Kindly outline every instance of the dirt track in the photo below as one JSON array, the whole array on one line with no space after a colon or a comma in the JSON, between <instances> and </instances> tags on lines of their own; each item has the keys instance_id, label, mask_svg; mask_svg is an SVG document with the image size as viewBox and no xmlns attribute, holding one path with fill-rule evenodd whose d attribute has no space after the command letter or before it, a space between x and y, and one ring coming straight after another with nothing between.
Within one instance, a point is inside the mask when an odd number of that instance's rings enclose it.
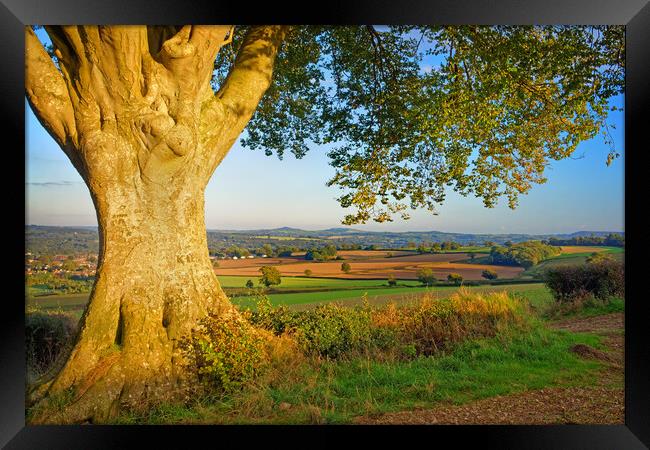
<instances>
[{"instance_id":1,"label":"dirt track","mask_svg":"<svg viewBox=\"0 0 650 450\"><path fill-rule=\"evenodd\" d=\"M592 332L600 334L605 337L606 353L578 346L572 350L583 357L599 359L606 363L596 384L591 387L549 388L517 394L489 398L458 406L443 406L432 409L400 412L371 417L365 416L356 418L355 423L360 424L624 424L624 389L612 385L622 384L623 378L624 356L623 313L615 313L606 315L580 319L563 320L551 324L552 328L568 330L576 332Z\"/></svg>"}]
</instances>

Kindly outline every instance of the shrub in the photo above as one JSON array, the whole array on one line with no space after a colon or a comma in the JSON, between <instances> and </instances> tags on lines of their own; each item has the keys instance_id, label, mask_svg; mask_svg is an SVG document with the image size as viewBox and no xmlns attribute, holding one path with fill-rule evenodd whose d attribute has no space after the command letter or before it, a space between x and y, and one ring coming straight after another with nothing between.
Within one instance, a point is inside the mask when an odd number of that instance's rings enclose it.
<instances>
[{"instance_id":1,"label":"shrub","mask_svg":"<svg viewBox=\"0 0 650 450\"><path fill-rule=\"evenodd\" d=\"M387 284L392 287L396 286L397 282L394 276L390 276L387 281Z\"/></svg>"},{"instance_id":2,"label":"shrub","mask_svg":"<svg viewBox=\"0 0 650 450\"><path fill-rule=\"evenodd\" d=\"M351 351L362 351L368 349L372 340L370 313L360 308L349 309L333 303L329 303L301 313L296 316L295 329L295 337L298 343L306 353L315 354L329 358L337 358Z\"/></svg>"},{"instance_id":3,"label":"shrub","mask_svg":"<svg viewBox=\"0 0 650 450\"><path fill-rule=\"evenodd\" d=\"M482 271L482 277L489 280L493 280L498 278L498 275L496 271L488 269Z\"/></svg>"},{"instance_id":4,"label":"shrub","mask_svg":"<svg viewBox=\"0 0 650 450\"><path fill-rule=\"evenodd\" d=\"M181 348L188 361L189 367L193 369L198 379L210 389L223 392L229 392L239 389L258 375L264 366L265 358L263 337L245 320L234 315L222 314L211 314L201 321L190 337L181 341Z\"/></svg>"},{"instance_id":5,"label":"shrub","mask_svg":"<svg viewBox=\"0 0 650 450\"><path fill-rule=\"evenodd\" d=\"M72 316L61 311L45 311L34 309L27 309L25 317L25 342L28 373L36 377L44 373L51 367L67 346L72 344L77 328L77 320Z\"/></svg>"},{"instance_id":6,"label":"shrub","mask_svg":"<svg viewBox=\"0 0 650 450\"><path fill-rule=\"evenodd\" d=\"M246 283L246 287L249 289L253 289L254 285L253 281L249 279Z\"/></svg>"},{"instance_id":7,"label":"shrub","mask_svg":"<svg viewBox=\"0 0 650 450\"><path fill-rule=\"evenodd\" d=\"M257 310L250 314L251 323L262 328L270 331L279 336L283 334L291 335L305 354L321 356L327 358L338 358L348 353L355 352L365 352L373 348L385 348L393 339L386 330L380 330L372 326L370 307L346 308L334 303L329 303L312 309L301 311L290 311L283 305L274 308L267 299L261 299L257 305Z\"/></svg>"},{"instance_id":8,"label":"shrub","mask_svg":"<svg viewBox=\"0 0 650 450\"><path fill-rule=\"evenodd\" d=\"M602 261L602 262L583 265L562 266L549 269L545 272L545 283L552 293L556 301L561 303L582 301L591 296L600 300L606 300L610 297L615 296L623 297L625 289L624 280L624 263L615 261Z\"/></svg>"},{"instance_id":9,"label":"shrub","mask_svg":"<svg viewBox=\"0 0 650 450\"><path fill-rule=\"evenodd\" d=\"M588 263L595 264L605 262L609 262L614 261L611 255L606 253L600 252L593 252L590 256L586 258L586 262Z\"/></svg>"},{"instance_id":10,"label":"shrub","mask_svg":"<svg viewBox=\"0 0 650 450\"><path fill-rule=\"evenodd\" d=\"M454 273L450 273L447 278L449 282L451 282L458 286L462 284L463 278L460 274Z\"/></svg>"},{"instance_id":11,"label":"shrub","mask_svg":"<svg viewBox=\"0 0 650 450\"><path fill-rule=\"evenodd\" d=\"M311 271L313 270L307 269L304 271L304 275L307 277L311 277L313 272Z\"/></svg>"},{"instance_id":12,"label":"shrub","mask_svg":"<svg viewBox=\"0 0 650 450\"><path fill-rule=\"evenodd\" d=\"M342 262L341 269L342 271L347 274L348 273L351 271L351 267L349 263L345 262L343 264Z\"/></svg>"},{"instance_id":13,"label":"shrub","mask_svg":"<svg viewBox=\"0 0 650 450\"><path fill-rule=\"evenodd\" d=\"M295 318L296 312L289 311L285 305L281 305L277 307L272 306L268 297L262 295L258 298L256 311L251 312L249 319L253 325L271 331L278 336L295 328Z\"/></svg>"}]
</instances>

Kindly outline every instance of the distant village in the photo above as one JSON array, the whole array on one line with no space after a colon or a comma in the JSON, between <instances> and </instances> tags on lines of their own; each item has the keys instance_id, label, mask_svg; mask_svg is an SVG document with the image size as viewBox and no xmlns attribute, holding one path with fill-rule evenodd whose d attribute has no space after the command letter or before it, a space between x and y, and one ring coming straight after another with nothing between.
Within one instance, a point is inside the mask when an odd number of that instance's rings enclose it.
<instances>
[{"instance_id":1,"label":"distant village","mask_svg":"<svg viewBox=\"0 0 650 450\"><path fill-rule=\"evenodd\" d=\"M221 256L210 256L211 261L212 260L228 260L249 259L253 259L257 257L264 258L265 258L269 257L265 254L263 254L258 256L254 255L250 255L244 256L244 255L237 257L239 256L227 256L229 255Z\"/></svg>"},{"instance_id":2,"label":"distant village","mask_svg":"<svg viewBox=\"0 0 650 450\"><path fill-rule=\"evenodd\" d=\"M69 276L76 275L80 277L91 277L95 275L97 264L97 257L94 255L68 255L38 256L34 255L30 252L25 252L25 273L28 275L33 275L41 273L48 273L63 276ZM232 256L226 255L210 255L211 260L233 260L244 259L265 258L270 257L266 254L256 255L249 255Z\"/></svg>"},{"instance_id":3,"label":"distant village","mask_svg":"<svg viewBox=\"0 0 650 450\"><path fill-rule=\"evenodd\" d=\"M97 257L94 255L56 255L52 256L46 255L42 255L37 257L30 252L25 252L25 273L28 275L33 275L41 273L48 273L61 276L70 276L74 275L85 278L94 276L97 268Z\"/></svg>"}]
</instances>

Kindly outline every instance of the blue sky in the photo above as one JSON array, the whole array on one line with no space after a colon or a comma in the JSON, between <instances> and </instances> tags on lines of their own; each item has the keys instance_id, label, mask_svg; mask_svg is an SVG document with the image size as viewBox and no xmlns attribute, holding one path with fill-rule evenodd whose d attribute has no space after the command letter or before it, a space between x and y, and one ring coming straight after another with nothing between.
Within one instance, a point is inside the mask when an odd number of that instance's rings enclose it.
<instances>
[{"instance_id":1,"label":"blue sky","mask_svg":"<svg viewBox=\"0 0 650 450\"><path fill-rule=\"evenodd\" d=\"M512 211L502 199L495 208L487 209L478 198L460 196L450 191L444 204L438 208L439 214L435 216L424 210L412 212L408 222L397 218L392 223L356 225L356 229L384 231L431 230L476 233L560 233L584 230L624 231L624 185L623 112L611 113L609 121L617 127L612 132L616 148L623 155L607 168L605 163L609 149L600 135L579 145L571 160L552 161L546 172L548 180L546 184L534 186L528 195L521 196L518 208ZM340 193L339 189L326 187L325 183L335 172L328 164L327 147L313 146L307 155L299 161L289 152L281 162L275 156L267 157L262 150L251 151L237 143L216 171L206 189L205 217L207 229L245 229L289 226L307 229L319 229L342 226L339 222L347 212L335 199ZM65 155L41 126L26 101L26 223L44 225L96 225L96 216L87 188ZM623 107L623 96L611 100L613 105Z\"/></svg>"}]
</instances>

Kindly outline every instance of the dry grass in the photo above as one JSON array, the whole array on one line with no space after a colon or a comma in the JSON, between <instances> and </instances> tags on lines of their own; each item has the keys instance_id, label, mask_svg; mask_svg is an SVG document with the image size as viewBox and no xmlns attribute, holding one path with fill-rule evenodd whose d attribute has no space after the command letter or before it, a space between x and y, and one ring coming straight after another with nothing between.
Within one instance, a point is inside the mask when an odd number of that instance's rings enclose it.
<instances>
[{"instance_id":1,"label":"dry grass","mask_svg":"<svg viewBox=\"0 0 650 450\"><path fill-rule=\"evenodd\" d=\"M376 320L398 327L401 341L405 344L414 345L417 355L429 355L444 351L459 343L473 338L494 336L499 330L515 323L521 323L524 317L521 313L524 306L505 291L485 293L478 293L462 288L444 301L427 295L416 306L397 309L393 307L385 309L387 315ZM384 310L378 310L376 314L384 316Z\"/></svg>"}]
</instances>

